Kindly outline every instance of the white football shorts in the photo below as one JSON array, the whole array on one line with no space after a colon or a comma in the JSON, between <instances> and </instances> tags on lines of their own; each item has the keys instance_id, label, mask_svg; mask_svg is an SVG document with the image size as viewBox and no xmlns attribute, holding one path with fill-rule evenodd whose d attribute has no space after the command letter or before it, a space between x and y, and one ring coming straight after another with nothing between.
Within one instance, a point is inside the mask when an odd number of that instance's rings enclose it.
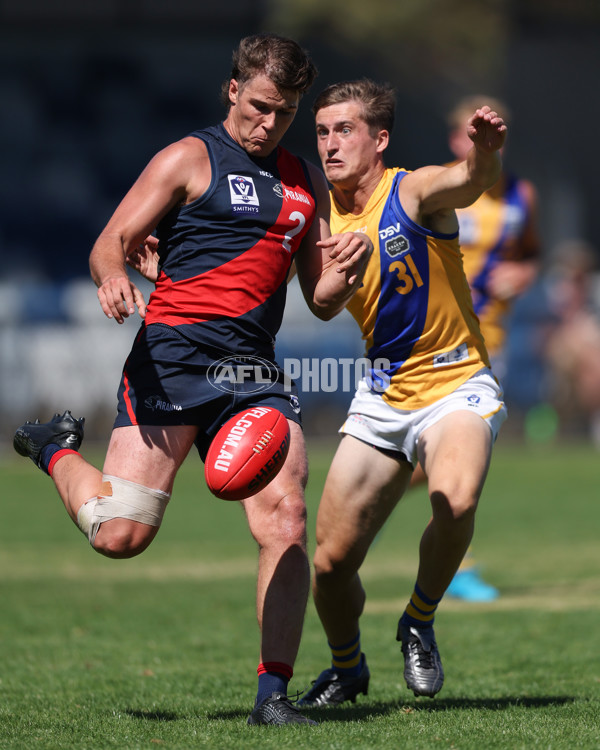
<instances>
[{"instance_id":1,"label":"white football shorts","mask_svg":"<svg viewBox=\"0 0 600 750\"><path fill-rule=\"evenodd\" d=\"M378 448L401 453L415 466L417 462L417 444L422 432L452 412L464 410L477 414L490 426L494 442L501 426L508 414L503 399L503 391L489 368L483 368L450 394L427 407L416 410L403 410L395 408L384 401L381 394L371 391L365 378L361 380L349 408L347 418L338 433L351 435Z\"/></svg>"}]
</instances>

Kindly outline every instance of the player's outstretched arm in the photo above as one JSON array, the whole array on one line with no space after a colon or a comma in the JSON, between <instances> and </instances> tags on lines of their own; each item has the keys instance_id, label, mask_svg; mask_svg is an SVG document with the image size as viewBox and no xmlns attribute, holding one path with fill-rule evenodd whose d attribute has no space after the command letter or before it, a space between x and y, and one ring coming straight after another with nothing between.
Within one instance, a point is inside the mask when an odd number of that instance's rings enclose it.
<instances>
[{"instance_id":1,"label":"player's outstretched arm","mask_svg":"<svg viewBox=\"0 0 600 750\"><path fill-rule=\"evenodd\" d=\"M481 194L494 185L500 176L502 167L501 150L506 139L507 127L501 117L488 107L484 106L476 110L466 123L467 132L473 144L465 159L450 167L430 166L415 170L400 182L399 189L400 200L409 217L421 224L436 224L433 228L442 231L455 231L457 225L453 210L471 205ZM448 225L440 224L445 218Z\"/></svg>"}]
</instances>

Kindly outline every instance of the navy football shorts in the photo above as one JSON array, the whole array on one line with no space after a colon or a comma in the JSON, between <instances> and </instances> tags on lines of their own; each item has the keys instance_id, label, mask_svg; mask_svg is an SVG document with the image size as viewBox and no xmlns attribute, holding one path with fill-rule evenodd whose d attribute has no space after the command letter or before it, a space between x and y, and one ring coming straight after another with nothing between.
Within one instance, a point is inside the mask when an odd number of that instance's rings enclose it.
<instances>
[{"instance_id":1,"label":"navy football shorts","mask_svg":"<svg viewBox=\"0 0 600 750\"><path fill-rule=\"evenodd\" d=\"M196 445L203 461L214 436L223 423L241 411L256 406L269 406L279 410L287 418L301 425L300 408L296 386L273 361L257 356L229 354L201 349L173 328L162 324L153 324L140 329L124 367L118 393L118 411L114 427L137 425L151 426L194 425L199 427Z\"/></svg>"}]
</instances>

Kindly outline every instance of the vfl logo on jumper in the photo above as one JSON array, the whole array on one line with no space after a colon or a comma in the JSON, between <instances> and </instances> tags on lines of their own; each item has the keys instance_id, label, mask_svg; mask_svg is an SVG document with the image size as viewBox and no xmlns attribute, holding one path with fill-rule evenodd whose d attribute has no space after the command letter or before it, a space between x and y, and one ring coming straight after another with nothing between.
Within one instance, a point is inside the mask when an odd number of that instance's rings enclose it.
<instances>
[{"instance_id":1,"label":"vfl logo on jumper","mask_svg":"<svg viewBox=\"0 0 600 750\"><path fill-rule=\"evenodd\" d=\"M406 253L410 250L410 244L407 238L403 235L398 235L401 226L397 224L394 226L389 226L379 231L380 242L383 242L386 253L393 258Z\"/></svg>"},{"instance_id":2,"label":"vfl logo on jumper","mask_svg":"<svg viewBox=\"0 0 600 750\"><path fill-rule=\"evenodd\" d=\"M259 210L259 202L254 183L251 177L229 174L228 178L230 190L231 204L234 213L247 213L258 214Z\"/></svg>"},{"instance_id":3,"label":"vfl logo on jumper","mask_svg":"<svg viewBox=\"0 0 600 750\"><path fill-rule=\"evenodd\" d=\"M170 403L165 401L158 396L150 396L145 399L144 404L146 408L152 411L161 411L165 412L182 411L182 406Z\"/></svg>"},{"instance_id":4,"label":"vfl logo on jumper","mask_svg":"<svg viewBox=\"0 0 600 750\"><path fill-rule=\"evenodd\" d=\"M281 183L277 183L273 186L273 190L278 197L282 198L284 197L283 190Z\"/></svg>"},{"instance_id":5,"label":"vfl logo on jumper","mask_svg":"<svg viewBox=\"0 0 600 750\"><path fill-rule=\"evenodd\" d=\"M230 356L213 363L207 373L207 380L215 389L232 394L241 389L238 387L244 385L243 393L254 393L267 390L278 381L279 375L278 368L272 363L259 357L251 356Z\"/></svg>"},{"instance_id":6,"label":"vfl logo on jumper","mask_svg":"<svg viewBox=\"0 0 600 750\"><path fill-rule=\"evenodd\" d=\"M463 343L451 351L434 355L433 364L434 367L438 367L447 366L468 359L469 353L467 344Z\"/></svg>"}]
</instances>

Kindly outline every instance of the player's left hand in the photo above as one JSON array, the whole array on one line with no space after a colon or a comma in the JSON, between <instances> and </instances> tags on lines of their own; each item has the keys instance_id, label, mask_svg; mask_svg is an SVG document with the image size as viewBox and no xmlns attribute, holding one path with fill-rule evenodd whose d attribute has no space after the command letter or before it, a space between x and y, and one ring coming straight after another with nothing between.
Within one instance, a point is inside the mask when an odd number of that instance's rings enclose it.
<instances>
[{"instance_id":1,"label":"player's left hand","mask_svg":"<svg viewBox=\"0 0 600 750\"><path fill-rule=\"evenodd\" d=\"M492 153L499 150L503 147L507 133L507 127L502 118L488 106L483 106L475 111L475 112L469 119L467 123L467 134L477 148L488 153Z\"/></svg>"},{"instance_id":2,"label":"player's left hand","mask_svg":"<svg viewBox=\"0 0 600 750\"><path fill-rule=\"evenodd\" d=\"M327 239L317 242L318 246L329 251L329 257L337 263L336 272L346 274L347 284L352 285L365 268L373 251L373 243L367 235L356 232L346 232L339 234L335 234Z\"/></svg>"},{"instance_id":3,"label":"player's left hand","mask_svg":"<svg viewBox=\"0 0 600 750\"><path fill-rule=\"evenodd\" d=\"M136 248L129 253L126 258L127 264L138 272L149 281L154 283L158 280L159 268L158 239L151 234Z\"/></svg>"}]
</instances>

